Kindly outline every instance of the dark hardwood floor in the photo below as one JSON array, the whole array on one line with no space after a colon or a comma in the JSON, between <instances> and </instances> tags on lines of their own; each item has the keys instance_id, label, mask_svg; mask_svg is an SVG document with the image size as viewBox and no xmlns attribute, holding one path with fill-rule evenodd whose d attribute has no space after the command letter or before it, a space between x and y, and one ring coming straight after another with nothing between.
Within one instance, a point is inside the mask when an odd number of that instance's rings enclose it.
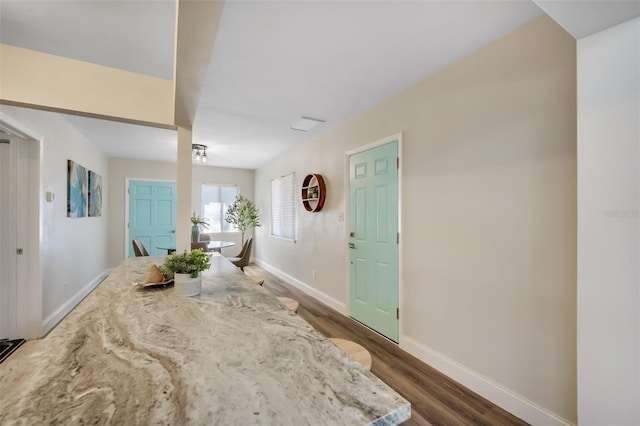
<instances>
[{"instance_id":1,"label":"dark hardwood floor","mask_svg":"<svg viewBox=\"0 0 640 426\"><path fill-rule=\"evenodd\" d=\"M416 358L402 350L396 345L356 321L341 314L302 292L256 265L252 264L244 268L247 275L264 277L265 281L263 286L276 296L287 296L295 299L301 304L297 313L325 336L343 338L359 343L369 351L373 359L372 372L410 402L412 406L412 417L403 425L526 425L526 423L432 368Z\"/></svg>"}]
</instances>

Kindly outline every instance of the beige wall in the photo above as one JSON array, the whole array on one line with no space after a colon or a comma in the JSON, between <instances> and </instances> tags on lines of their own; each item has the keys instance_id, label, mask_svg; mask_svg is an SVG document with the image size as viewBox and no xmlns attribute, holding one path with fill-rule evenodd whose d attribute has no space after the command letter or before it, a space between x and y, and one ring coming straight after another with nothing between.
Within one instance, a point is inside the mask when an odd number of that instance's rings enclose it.
<instances>
[{"instance_id":1,"label":"beige wall","mask_svg":"<svg viewBox=\"0 0 640 426\"><path fill-rule=\"evenodd\" d=\"M83 114L114 117L127 121L155 123L167 127L173 127L173 81L134 73L8 45L0 44L0 99L5 102L48 109L68 111L79 111Z\"/></svg>"},{"instance_id":2,"label":"beige wall","mask_svg":"<svg viewBox=\"0 0 640 426\"><path fill-rule=\"evenodd\" d=\"M533 423L576 421L576 41L548 18L543 16L467 57L256 171L256 201L262 210L269 210L269 181L294 169L298 183L311 171L326 176L329 196L324 212L311 214L298 207L298 242L294 243L270 237L268 225L258 231L256 258L322 294L337 307L346 305L346 228L339 216L344 213L344 152L397 133L403 132L402 262L401 345L423 359L435 356L459 380Z\"/></svg>"},{"instance_id":3,"label":"beige wall","mask_svg":"<svg viewBox=\"0 0 640 426\"><path fill-rule=\"evenodd\" d=\"M176 181L176 164L174 163L109 158L109 199L108 210L109 224L108 261L111 267L117 266L125 257L125 220L126 216L125 207L125 178ZM254 170L215 167L194 165L192 172L192 200L191 211L200 211L200 187L203 183L224 184L237 184L240 193L253 200L254 194ZM235 232L230 234L214 234L214 237L234 242L240 246L240 234ZM223 254L230 256L239 252L238 247L232 247L223 250ZM185 223L185 227L189 233L191 223Z\"/></svg>"}]
</instances>

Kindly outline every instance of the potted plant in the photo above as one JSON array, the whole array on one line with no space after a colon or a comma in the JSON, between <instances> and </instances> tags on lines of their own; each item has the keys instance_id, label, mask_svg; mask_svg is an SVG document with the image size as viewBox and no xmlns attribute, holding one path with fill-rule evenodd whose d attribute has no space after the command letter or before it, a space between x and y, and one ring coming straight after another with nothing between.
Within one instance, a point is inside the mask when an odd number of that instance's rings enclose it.
<instances>
[{"instance_id":1,"label":"potted plant","mask_svg":"<svg viewBox=\"0 0 640 426\"><path fill-rule=\"evenodd\" d=\"M234 203L229 206L226 212L225 219L227 222L233 224L237 229L241 231L241 241L244 246L244 237L245 233L249 228L258 227L260 226L259 213L257 208L253 202L247 198L241 195L238 195Z\"/></svg>"},{"instance_id":2,"label":"potted plant","mask_svg":"<svg viewBox=\"0 0 640 426\"><path fill-rule=\"evenodd\" d=\"M194 212L191 218L192 227L191 230L191 238L192 242L198 242L200 233L200 226L208 230L208 223L199 216Z\"/></svg>"},{"instance_id":3,"label":"potted plant","mask_svg":"<svg viewBox=\"0 0 640 426\"><path fill-rule=\"evenodd\" d=\"M201 272L211 267L209 256L200 249L196 249L189 252L186 251L180 255L176 253L166 258L161 270L166 279L174 278L174 291L177 295L185 297L199 295L201 288Z\"/></svg>"}]
</instances>

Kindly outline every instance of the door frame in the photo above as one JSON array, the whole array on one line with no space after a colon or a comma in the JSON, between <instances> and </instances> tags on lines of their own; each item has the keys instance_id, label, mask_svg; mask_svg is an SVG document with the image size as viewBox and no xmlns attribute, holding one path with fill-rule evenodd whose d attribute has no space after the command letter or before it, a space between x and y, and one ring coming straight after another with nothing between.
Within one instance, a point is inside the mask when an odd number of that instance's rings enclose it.
<instances>
[{"instance_id":1,"label":"door frame","mask_svg":"<svg viewBox=\"0 0 640 426\"><path fill-rule=\"evenodd\" d=\"M16 327L19 337L30 339L38 338L44 333L42 313L42 281L41 248L40 244L42 232L43 203L44 195L42 173L44 138L36 132L0 111L0 127L6 132L21 139L31 141L36 144L37 158L27 163L28 173L32 174L33 178L29 180L26 190L27 195L31 197L25 221L22 228L27 230L26 235L18 236L19 241L25 251L23 264L38 266L21 271L26 281L17 287L17 309Z\"/></svg>"},{"instance_id":2,"label":"door frame","mask_svg":"<svg viewBox=\"0 0 640 426\"><path fill-rule=\"evenodd\" d=\"M127 259L129 251L129 197L129 193L130 181L164 182L176 184L176 190L177 188L177 184L176 180L166 179L154 179L135 177L125 177L125 184L124 193L125 197L124 214L124 246L123 259ZM177 210L176 212L176 222L177 220ZM177 228L177 222L176 225Z\"/></svg>"},{"instance_id":3,"label":"door frame","mask_svg":"<svg viewBox=\"0 0 640 426\"><path fill-rule=\"evenodd\" d=\"M398 246L398 302L399 308L398 331L398 343L394 342L381 334L378 334L394 344L400 345L403 334L404 291L403 288L403 248L404 244L402 220L403 180L404 182L403 169L403 149L402 132L395 134L358 147L345 152L344 161L344 204L345 208L344 219L344 238L343 245L344 249L345 281L347 283L345 291L345 314L350 317L350 292L351 288L349 263L350 259L348 246L350 229L349 230L351 205L350 204L350 156L396 141L398 142L398 156L400 164L398 171L398 232L400 236L400 242Z\"/></svg>"}]
</instances>

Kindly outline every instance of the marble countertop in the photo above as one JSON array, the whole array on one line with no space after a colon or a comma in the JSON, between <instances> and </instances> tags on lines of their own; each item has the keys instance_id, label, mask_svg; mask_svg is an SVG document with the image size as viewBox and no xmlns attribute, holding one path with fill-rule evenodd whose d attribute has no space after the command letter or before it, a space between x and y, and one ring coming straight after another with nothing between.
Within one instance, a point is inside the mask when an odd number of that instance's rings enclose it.
<instances>
[{"instance_id":1,"label":"marble countertop","mask_svg":"<svg viewBox=\"0 0 640 426\"><path fill-rule=\"evenodd\" d=\"M393 390L337 348L300 317L284 308L270 293L255 284L221 256L212 256L212 272L204 273L201 295L183 299L173 295L173 287L141 288L130 284L140 280L148 262L162 264L164 257L144 257L127 259L43 339L27 342L0 366L0 424L109 424L340 425L391 425L401 423L410 417L410 404Z\"/></svg>"}]
</instances>

